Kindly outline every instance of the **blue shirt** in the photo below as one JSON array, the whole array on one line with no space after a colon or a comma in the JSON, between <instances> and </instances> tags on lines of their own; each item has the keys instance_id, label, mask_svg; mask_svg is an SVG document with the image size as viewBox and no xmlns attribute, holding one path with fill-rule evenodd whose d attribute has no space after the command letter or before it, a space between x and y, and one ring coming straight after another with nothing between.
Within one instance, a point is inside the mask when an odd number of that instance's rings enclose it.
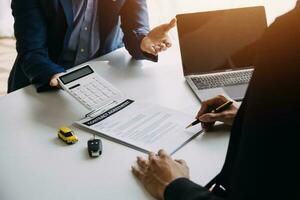
<instances>
[{"instance_id":1,"label":"blue shirt","mask_svg":"<svg viewBox=\"0 0 300 200\"><path fill-rule=\"evenodd\" d=\"M91 59L95 57L99 51L100 45L99 17L98 8L98 0L72 0L73 12L74 17L73 26L73 30L69 41L67 47L64 51L60 63L61 65L71 67L75 65L78 65Z\"/></svg>"}]
</instances>

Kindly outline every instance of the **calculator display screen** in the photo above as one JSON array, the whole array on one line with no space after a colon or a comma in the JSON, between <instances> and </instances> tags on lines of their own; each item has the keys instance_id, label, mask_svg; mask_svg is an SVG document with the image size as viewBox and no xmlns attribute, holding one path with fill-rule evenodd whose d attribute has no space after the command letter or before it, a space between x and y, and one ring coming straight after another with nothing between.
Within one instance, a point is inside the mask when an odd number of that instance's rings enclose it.
<instances>
[{"instance_id":1,"label":"calculator display screen","mask_svg":"<svg viewBox=\"0 0 300 200\"><path fill-rule=\"evenodd\" d=\"M86 66L84 67L69 73L65 75L60 77L60 80L65 84L67 84L71 82L76 80L93 73L94 72L90 66Z\"/></svg>"}]
</instances>

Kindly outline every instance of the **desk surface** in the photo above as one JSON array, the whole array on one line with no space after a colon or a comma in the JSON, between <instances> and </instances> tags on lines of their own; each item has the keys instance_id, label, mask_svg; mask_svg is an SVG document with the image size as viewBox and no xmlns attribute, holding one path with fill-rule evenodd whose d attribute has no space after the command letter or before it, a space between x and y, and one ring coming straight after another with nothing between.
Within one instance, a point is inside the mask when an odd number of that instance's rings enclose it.
<instances>
[{"instance_id":1,"label":"desk surface","mask_svg":"<svg viewBox=\"0 0 300 200\"><path fill-rule=\"evenodd\" d=\"M145 155L140 152L110 141L103 138L104 153L100 158L90 159L87 152L86 143L93 135L77 128L73 127L79 139L78 143L69 147L57 139L57 128L63 125L70 125L76 120L82 117L87 111L67 94L63 91L52 92L37 94L32 86L23 89L1 98L0 101L0 200L17 200L21 199L36 200L70 199L74 200L91 199L123 199L138 200L151 198L132 175L130 169L135 160L137 155ZM133 61L125 50L121 49L89 63L99 74L112 83L132 99L146 101L164 106L190 114L196 114L199 108L200 103L188 86L184 79L181 67L180 54L178 47L174 47L161 55L159 63ZM192 180L200 184L205 184L220 171L225 157L228 140L228 128L221 127L214 132L200 136L175 153L174 158L181 158L186 160L190 167ZM109 60L108 64L100 67L98 60Z\"/></svg>"}]
</instances>

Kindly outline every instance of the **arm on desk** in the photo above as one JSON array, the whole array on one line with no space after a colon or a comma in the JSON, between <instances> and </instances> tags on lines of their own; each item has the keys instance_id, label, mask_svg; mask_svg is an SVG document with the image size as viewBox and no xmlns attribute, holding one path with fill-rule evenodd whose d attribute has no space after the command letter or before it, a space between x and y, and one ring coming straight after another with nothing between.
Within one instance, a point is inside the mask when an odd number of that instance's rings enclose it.
<instances>
[{"instance_id":1,"label":"arm on desk","mask_svg":"<svg viewBox=\"0 0 300 200\"><path fill-rule=\"evenodd\" d=\"M19 66L21 67L16 70L23 70L26 76L30 82L36 86L38 92L50 89L49 82L52 76L65 71L64 68L56 64L49 58L47 46L47 26L44 14L43 15L40 1L36 0L30 0L26 1L20 0L12 0L12 6L13 14L15 21L15 34L17 42L17 48L18 56L17 61ZM21 81L19 80L12 80L15 81Z\"/></svg>"},{"instance_id":2,"label":"arm on desk","mask_svg":"<svg viewBox=\"0 0 300 200\"><path fill-rule=\"evenodd\" d=\"M150 153L148 159L144 159L138 156L137 162L137 166L132 167L132 171L135 176L139 179L147 191L154 197L158 199L173 200L194 200L198 199L209 200L222 200L211 193L205 188L198 185L194 183L189 180L189 168L184 160L175 160L170 157L164 150L160 150L157 154Z\"/></svg>"}]
</instances>

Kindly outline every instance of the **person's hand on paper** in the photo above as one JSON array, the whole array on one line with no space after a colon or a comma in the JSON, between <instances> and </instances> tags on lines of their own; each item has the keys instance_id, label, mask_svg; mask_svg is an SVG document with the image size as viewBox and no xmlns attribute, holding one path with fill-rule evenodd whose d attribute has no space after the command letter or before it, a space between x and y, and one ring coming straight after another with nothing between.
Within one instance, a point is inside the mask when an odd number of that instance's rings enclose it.
<instances>
[{"instance_id":1,"label":"person's hand on paper","mask_svg":"<svg viewBox=\"0 0 300 200\"><path fill-rule=\"evenodd\" d=\"M58 82L58 77L62 75L64 73L60 73L56 74L53 76L52 77L50 80L49 84L51 87L55 87L60 88L59 81Z\"/></svg>"},{"instance_id":2,"label":"person's hand on paper","mask_svg":"<svg viewBox=\"0 0 300 200\"><path fill-rule=\"evenodd\" d=\"M173 181L178 178L189 178L189 168L184 160L173 160L164 150L160 150L157 155L153 153L150 153L148 159L144 159L138 156L137 163L137 167L133 166L132 169L133 174L138 178L145 188L151 195L157 199L163 199L164 192L167 186Z\"/></svg>"},{"instance_id":3,"label":"person's hand on paper","mask_svg":"<svg viewBox=\"0 0 300 200\"><path fill-rule=\"evenodd\" d=\"M159 53L166 50L172 46L172 42L168 34L169 31L176 26L176 17L169 22L169 23L158 26L153 29L149 32L147 36L144 37L142 41L140 46L141 50L145 52L156 56Z\"/></svg>"},{"instance_id":4,"label":"person's hand on paper","mask_svg":"<svg viewBox=\"0 0 300 200\"><path fill-rule=\"evenodd\" d=\"M238 106L236 102L230 99L233 103L229 108L222 112L218 113L212 113L210 112L230 100L221 95L220 95L206 101L205 101L201 104L201 108L197 115L196 120L197 118L200 122L201 120L202 127L203 129L208 130L212 127L216 121L220 121L223 122L228 125L232 125L238 110Z\"/></svg>"}]
</instances>

